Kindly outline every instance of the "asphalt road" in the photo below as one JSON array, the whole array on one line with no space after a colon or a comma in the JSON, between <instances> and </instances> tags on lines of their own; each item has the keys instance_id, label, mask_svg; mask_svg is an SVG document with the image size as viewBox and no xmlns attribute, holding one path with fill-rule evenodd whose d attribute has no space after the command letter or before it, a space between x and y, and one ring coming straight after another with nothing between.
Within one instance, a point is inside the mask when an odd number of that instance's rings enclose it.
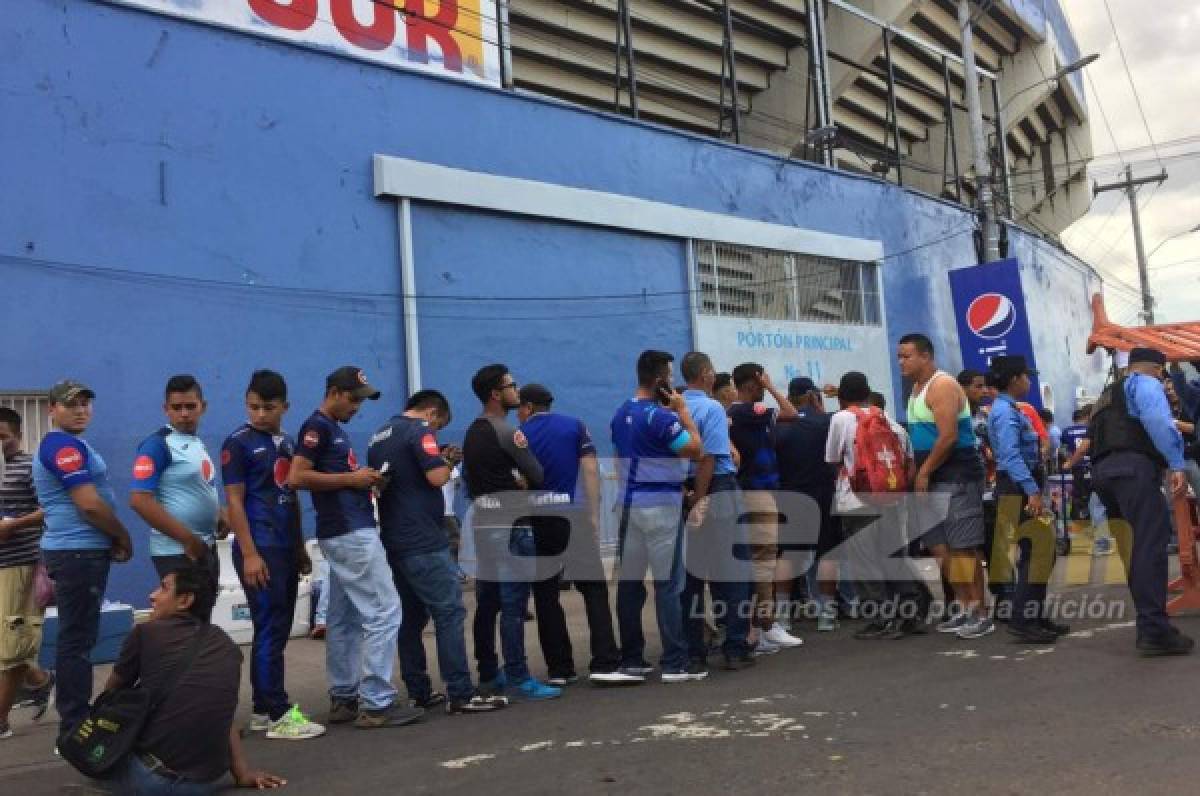
<instances>
[{"instance_id":1,"label":"asphalt road","mask_svg":"<svg viewBox=\"0 0 1200 796\"><path fill-rule=\"evenodd\" d=\"M1054 646L1035 649L1012 641L1003 631L973 642L935 634L896 641L855 642L850 621L834 634L817 634L810 622L800 625L806 645L762 660L755 669L734 673L715 671L703 682L604 689L578 683L557 701L513 706L497 714L450 717L436 713L413 727L367 731L337 726L321 739L294 744L251 738L247 746L255 764L287 776L289 793L702 793L811 791L825 793L1195 793L1200 742L1200 657L1146 660L1135 655L1131 611L1120 617L1073 623L1074 634ZM80 778L51 756L52 724L33 725L18 712L13 723L19 737L0 743L0 791L6 794L56 793ZM302 639L289 646L289 679L296 697L321 721L324 713L323 644ZM563 596L571 617L581 671L587 660L581 601L574 593ZM1069 589L1067 595L1124 599L1123 587ZM1184 618L1180 628L1200 636L1200 618ZM535 670L542 665L530 625L529 639Z\"/></svg>"}]
</instances>

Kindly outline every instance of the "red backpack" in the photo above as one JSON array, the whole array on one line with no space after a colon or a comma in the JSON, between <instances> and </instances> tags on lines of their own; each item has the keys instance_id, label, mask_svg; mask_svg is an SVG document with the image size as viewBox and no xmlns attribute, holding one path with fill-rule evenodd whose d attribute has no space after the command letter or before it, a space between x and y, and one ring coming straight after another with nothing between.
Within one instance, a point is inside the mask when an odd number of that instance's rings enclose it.
<instances>
[{"instance_id":1,"label":"red backpack","mask_svg":"<svg viewBox=\"0 0 1200 796\"><path fill-rule=\"evenodd\" d=\"M867 503L878 505L892 505L899 501L899 495L908 491L908 483L904 447L882 411L875 407L867 408L851 408L857 419L857 428L854 444L854 471L848 474L851 488L857 497Z\"/></svg>"}]
</instances>

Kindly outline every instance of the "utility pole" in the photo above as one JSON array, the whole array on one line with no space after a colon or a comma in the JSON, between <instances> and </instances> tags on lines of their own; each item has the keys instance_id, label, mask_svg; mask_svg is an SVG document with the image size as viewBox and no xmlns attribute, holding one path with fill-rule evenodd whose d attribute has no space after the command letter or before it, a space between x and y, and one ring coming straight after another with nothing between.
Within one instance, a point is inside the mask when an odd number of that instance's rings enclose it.
<instances>
[{"instance_id":1,"label":"utility pole","mask_svg":"<svg viewBox=\"0 0 1200 796\"><path fill-rule=\"evenodd\" d=\"M973 48L973 34L971 24L970 0L958 0L958 21L961 29L962 55L964 63L965 97L971 137L977 190L976 196L980 212L985 261L994 261L999 259L998 233L994 218L990 163L984 131L982 109L979 91L979 81Z\"/></svg>"},{"instance_id":2,"label":"utility pole","mask_svg":"<svg viewBox=\"0 0 1200 796\"><path fill-rule=\"evenodd\" d=\"M1095 183L1093 189L1094 196L1109 190L1124 190L1128 198L1132 217L1132 222L1143 307L1142 315L1146 325L1152 325L1154 321L1153 307L1154 301L1150 291L1148 272L1136 195L1136 188L1141 185L1153 183L1160 183L1166 180L1168 176L1164 168L1158 175L1134 179L1131 167L1126 164L1123 181L1102 185Z\"/></svg>"}]
</instances>

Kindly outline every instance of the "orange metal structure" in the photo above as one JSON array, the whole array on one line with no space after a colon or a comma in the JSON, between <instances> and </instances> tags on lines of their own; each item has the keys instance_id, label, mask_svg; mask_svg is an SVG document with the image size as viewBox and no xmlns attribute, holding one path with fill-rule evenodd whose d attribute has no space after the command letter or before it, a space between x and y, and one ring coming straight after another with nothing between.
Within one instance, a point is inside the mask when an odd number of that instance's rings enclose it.
<instances>
[{"instance_id":1,"label":"orange metal structure","mask_svg":"<svg viewBox=\"0 0 1200 796\"><path fill-rule=\"evenodd\" d=\"M1136 347L1151 347L1163 352L1171 362L1200 360L1200 322L1169 324L1140 327L1124 327L1109 321L1101 295L1097 294L1092 298L1093 328L1088 340L1087 350L1089 354L1100 348L1106 349L1111 353L1115 351L1128 351ZM1177 497L1173 504L1178 535L1181 576L1168 584L1168 590L1175 595L1168 601L1168 611L1172 616L1187 610L1200 609L1200 565L1198 561L1196 540L1198 521L1195 498Z\"/></svg>"}]
</instances>

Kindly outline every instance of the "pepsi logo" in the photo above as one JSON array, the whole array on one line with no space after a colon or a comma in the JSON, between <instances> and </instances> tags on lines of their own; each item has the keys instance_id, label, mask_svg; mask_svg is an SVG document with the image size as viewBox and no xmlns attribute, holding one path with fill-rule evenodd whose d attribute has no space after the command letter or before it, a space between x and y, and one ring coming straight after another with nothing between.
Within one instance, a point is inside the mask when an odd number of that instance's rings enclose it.
<instances>
[{"instance_id":1,"label":"pepsi logo","mask_svg":"<svg viewBox=\"0 0 1200 796\"><path fill-rule=\"evenodd\" d=\"M277 487L282 488L286 487L290 473L290 469L291 463L289 459L279 457L275 462L273 470L274 481Z\"/></svg>"},{"instance_id":2,"label":"pepsi logo","mask_svg":"<svg viewBox=\"0 0 1200 796\"><path fill-rule=\"evenodd\" d=\"M433 434L425 434L421 441L422 449L427 455L434 456L438 455L439 449L436 439Z\"/></svg>"},{"instance_id":3,"label":"pepsi logo","mask_svg":"<svg viewBox=\"0 0 1200 796\"><path fill-rule=\"evenodd\" d=\"M1016 320L1016 309L1009 298L999 293L984 293L973 300L967 309L966 318L969 329L980 338L991 340L1003 337L1012 330Z\"/></svg>"},{"instance_id":4,"label":"pepsi logo","mask_svg":"<svg viewBox=\"0 0 1200 796\"><path fill-rule=\"evenodd\" d=\"M78 471L82 468L84 461L82 453L78 450L74 448L63 448L56 453L55 458L55 463L58 469L64 473L70 473Z\"/></svg>"},{"instance_id":5,"label":"pepsi logo","mask_svg":"<svg viewBox=\"0 0 1200 796\"><path fill-rule=\"evenodd\" d=\"M135 479L143 479L151 477L155 471L155 465L153 459L145 454L136 458L133 468L133 475Z\"/></svg>"}]
</instances>

